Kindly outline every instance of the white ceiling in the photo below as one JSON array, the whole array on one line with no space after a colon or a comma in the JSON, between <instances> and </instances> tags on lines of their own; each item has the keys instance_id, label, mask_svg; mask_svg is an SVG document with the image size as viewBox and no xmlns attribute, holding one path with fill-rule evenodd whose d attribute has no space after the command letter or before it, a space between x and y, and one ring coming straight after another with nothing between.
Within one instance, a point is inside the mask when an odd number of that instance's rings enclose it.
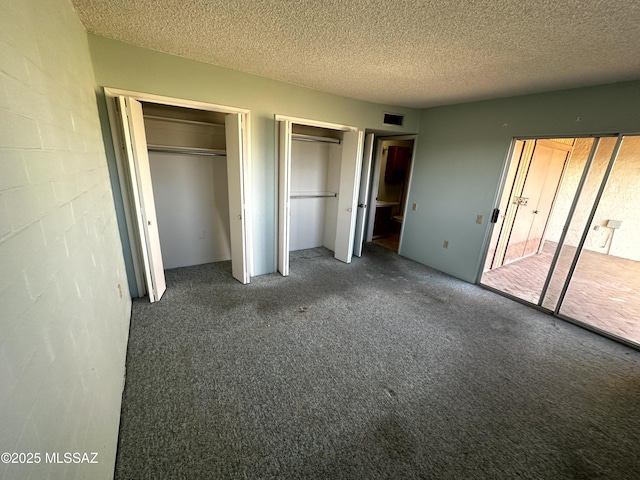
<instances>
[{"instance_id":1,"label":"white ceiling","mask_svg":"<svg viewBox=\"0 0 640 480\"><path fill-rule=\"evenodd\" d=\"M327 92L374 102L414 107L423 107L629 80L640 79L640 2L635 0L152 0L71 0L81 20L89 32L160 51Z\"/></svg>"}]
</instances>

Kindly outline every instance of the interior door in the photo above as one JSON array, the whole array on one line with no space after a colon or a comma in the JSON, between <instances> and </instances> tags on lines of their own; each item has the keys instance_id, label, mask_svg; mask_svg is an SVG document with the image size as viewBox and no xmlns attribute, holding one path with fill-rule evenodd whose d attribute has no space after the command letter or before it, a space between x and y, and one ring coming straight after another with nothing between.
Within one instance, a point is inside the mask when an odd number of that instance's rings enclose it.
<instances>
[{"instance_id":1,"label":"interior door","mask_svg":"<svg viewBox=\"0 0 640 480\"><path fill-rule=\"evenodd\" d=\"M358 202L356 219L354 247L353 254L359 257L362 255L367 214L369 210L367 204L369 197L369 182L373 156L374 134L367 134L365 140L364 153L362 161L362 165L360 178Z\"/></svg>"},{"instance_id":2,"label":"interior door","mask_svg":"<svg viewBox=\"0 0 640 480\"><path fill-rule=\"evenodd\" d=\"M334 258L347 263L351 262L353 251L358 193L357 183L360 179L360 172L362 153L362 143L364 132L360 131L352 131L343 133L340 184L338 199L338 209Z\"/></svg>"},{"instance_id":3,"label":"interior door","mask_svg":"<svg viewBox=\"0 0 640 480\"><path fill-rule=\"evenodd\" d=\"M166 289L160 242L158 230L150 168L148 154L142 107L140 102L129 97L118 97L119 110L121 115L127 160L133 193L134 206L136 213L141 251L143 259L147 290L150 302L159 301Z\"/></svg>"},{"instance_id":4,"label":"interior door","mask_svg":"<svg viewBox=\"0 0 640 480\"><path fill-rule=\"evenodd\" d=\"M243 177L244 162L243 155L243 139L242 116L238 114L227 114L225 120L226 150L229 208L232 272L233 277L245 285L251 280L248 273L246 250L246 226Z\"/></svg>"},{"instance_id":5,"label":"interior door","mask_svg":"<svg viewBox=\"0 0 640 480\"><path fill-rule=\"evenodd\" d=\"M509 241L505 256L505 262L516 260L538 252L542 238L564 167L567 156L567 150L559 150L537 142L521 193L513 201L518 205L509 237Z\"/></svg>"},{"instance_id":6,"label":"interior door","mask_svg":"<svg viewBox=\"0 0 640 480\"><path fill-rule=\"evenodd\" d=\"M291 152L292 124L289 120L278 121L278 168L279 172L278 207L278 271L284 276L289 276L289 245L290 223L290 196L291 164Z\"/></svg>"},{"instance_id":7,"label":"interior door","mask_svg":"<svg viewBox=\"0 0 640 480\"><path fill-rule=\"evenodd\" d=\"M375 154L375 160L373 163L373 175L371 183L371 187L368 206L369 208L369 216L370 220L367 225L366 232L366 241L370 243L373 239L373 235L377 204L377 197L379 186L379 182L381 170L382 156L382 142L379 137Z\"/></svg>"},{"instance_id":8,"label":"interior door","mask_svg":"<svg viewBox=\"0 0 640 480\"><path fill-rule=\"evenodd\" d=\"M527 256L533 254L538 253L542 245L546 228L553 206L569 152L553 148L544 147L545 154L550 156L549 166L535 208L535 214L527 240L523 256Z\"/></svg>"}]
</instances>

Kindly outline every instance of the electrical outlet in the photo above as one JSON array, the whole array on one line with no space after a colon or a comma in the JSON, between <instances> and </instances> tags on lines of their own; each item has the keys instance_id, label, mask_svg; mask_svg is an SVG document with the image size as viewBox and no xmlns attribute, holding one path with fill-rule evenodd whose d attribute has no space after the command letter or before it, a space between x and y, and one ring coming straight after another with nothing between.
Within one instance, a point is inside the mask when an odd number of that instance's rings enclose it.
<instances>
[{"instance_id":1,"label":"electrical outlet","mask_svg":"<svg viewBox=\"0 0 640 480\"><path fill-rule=\"evenodd\" d=\"M483 222L483 215L477 215L476 222L478 224L482 224Z\"/></svg>"},{"instance_id":2,"label":"electrical outlet","mask_svg":"<svg viewBox=\"0 0 640 480\"><path fill-rule=\"evenodd\" d=\"M443 243L443 248L448 249L449 245L449 241L447 240L446 239Z\"/></svg>"},{"instance_id":3,"label":"electrical outlet","mask_svg":"<svg viewBox=\"0 0 640 480\"><path fill-rule=\"evenodd\" d=\"M413 203L412 206L412 210L415 211L417 210L417 203Z\"/></svg>"}]
</instances>

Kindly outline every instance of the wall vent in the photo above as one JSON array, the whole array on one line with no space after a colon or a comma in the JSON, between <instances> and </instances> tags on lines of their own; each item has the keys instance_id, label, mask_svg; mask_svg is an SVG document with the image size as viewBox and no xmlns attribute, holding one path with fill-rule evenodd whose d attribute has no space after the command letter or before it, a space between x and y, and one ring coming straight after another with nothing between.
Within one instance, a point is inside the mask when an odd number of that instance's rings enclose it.
<instances>
[{"instance_id":1,"label":"wall vent","mask_svg":"<svg viewBox=\"0 0 640 480\"><path fill-rule=\"evenodd\" d=\"M404 115L400 114L388 113L384 113L383 124L387 125L402 126L404 121Z\"/></svg>"}]
</instances>

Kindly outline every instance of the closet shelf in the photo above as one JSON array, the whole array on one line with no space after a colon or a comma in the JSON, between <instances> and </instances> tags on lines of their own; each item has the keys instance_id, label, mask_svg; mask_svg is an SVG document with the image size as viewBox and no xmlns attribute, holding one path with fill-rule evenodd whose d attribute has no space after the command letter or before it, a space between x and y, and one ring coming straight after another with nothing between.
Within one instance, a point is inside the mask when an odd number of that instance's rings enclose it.
<instances>
[{"instance_id":1,"label":"closet shelf","mask_svg":"<svg viewBox=\"0 0 640 480\"><path fill-rule=\"evenodd\" d=\"M327 143L340 144L341 142L339 138L325 137L311 135L294 133L291 135L292 139L297 140L311 142L318 142Z\"/></svg>"},{"instance_id":2,"label":"closet shelf","mask_svg":"<svg viewBox=\"0 0 640 480\"><path fill-rule=\"evenodd\" d=\"M194 125L202 125L215 128L220 128L224 129L225 125L206 121L182 119L155 115L144 115L144 119L149 119L168 122L173 123L180 123Z\"/></svg>"},{"instance_id":3,"label":"closet shelf","mask_svg":"<svg viewBox=\"0 0 640 480\"><path fill-rule=\"evenodd\" d=\"M156 145L148 144L147 147L148 151L153 152L173 153L194 155L209 156L217 156L226 157L226 151L224 150L211 149L203 148L185 147L162 145Z\"/></svg>"},{"instance_id":4,"label":"closet shelf","mask_svg":"<svg viewBox=\"0 0 640 480\"><path fill-rule=\"evenodd\" d=\"M337 197L337 193L333 192L291 192L290 198L294 199L311 198L326 198Z\"/></svg>"}]
</instances>

